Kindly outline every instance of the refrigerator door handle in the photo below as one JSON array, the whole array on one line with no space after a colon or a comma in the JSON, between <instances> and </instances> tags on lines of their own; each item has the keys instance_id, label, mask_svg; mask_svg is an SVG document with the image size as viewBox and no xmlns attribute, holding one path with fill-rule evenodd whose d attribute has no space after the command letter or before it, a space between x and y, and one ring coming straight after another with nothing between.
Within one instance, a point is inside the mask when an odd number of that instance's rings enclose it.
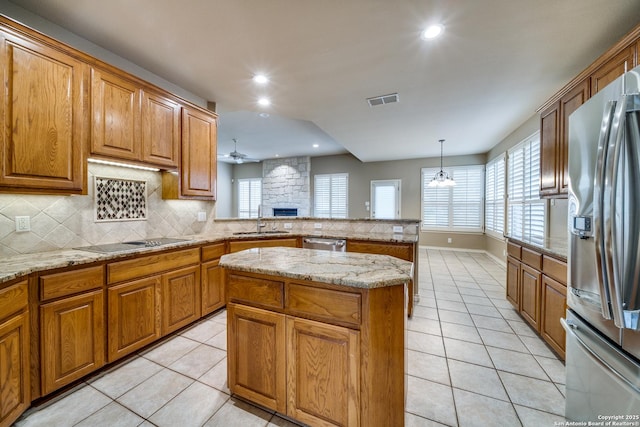
<instances>
[{"instance_id":1,"label":"refrigerator door handle","mask_svg":"<svg viewBox=\"0 0 640 427\"><path fill-rule=\"evenodd\" d=\"M609 280L607 273L607 265L604 257L606 252L604 244L603 233L604 226L603 222L604 218L602 214L604 207L603 188L605 177L605 170L608 138L610 134L611 126L616 105L616 101L608 101L605 105L599 136L595 169L594 188L593 198L594 202L593 208L594 242L596 257L596 270L600 292L601 308L601 313L605 319L611 319L612 315L609 302L610 298L608 286Z\"/></svg>"},{"instance_id":2,"label":"refrigerator door handle","mask_svg":"<svg viewBox=\"0 0 640 427\"><path fill-rule=\"evenodd\" d=\"M560 320L562 326L568 335L571 335L585 351L585 353L605 371L614 374L617 379L629 387L637 393L640 393L640 389L636 385L631 382L622 374L596 353L576 332L580 330L579 326L571 321L566 321L563 317Z\"/></svg>"},{"instance_id":3,"label":"refrigerator door handle","mask_svg":"<svg viewBox=\"0 0 640 427\"><path fill-rule=\"evenodd\" d=\"M624 260L624 253L619 247L619 243L616 238L619 225L616 219L616 199L618 187L618 177L621 155L624 148L624 133L627 105L627 97L623 95L618 100L613 118L606 158L605 187L603 194L604 239L605 257L607 265L608 284L612 314L615 325L621 328L625 327L621 285L624 279L624 266L619 263Z\"/></svg>"}]
</instances>

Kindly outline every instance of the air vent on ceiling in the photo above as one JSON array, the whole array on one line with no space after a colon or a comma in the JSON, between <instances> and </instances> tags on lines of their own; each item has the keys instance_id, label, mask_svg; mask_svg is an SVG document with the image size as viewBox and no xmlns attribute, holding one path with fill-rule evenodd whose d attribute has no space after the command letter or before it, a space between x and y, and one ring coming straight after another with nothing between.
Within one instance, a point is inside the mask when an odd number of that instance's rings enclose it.
<instances>
[{"instance_id":1,"label":"air vent on ceiling","mask_svg":"<svg viewBox=\"0 0 640 427\"><path fill-rule=\"evenodd\" d=\"M392 93L394 94L390 94L368 98L367 97L367 101L370 107L387 104L392 103L399 102L399 97L397 93Z\"/></svg>"}]
</instances>

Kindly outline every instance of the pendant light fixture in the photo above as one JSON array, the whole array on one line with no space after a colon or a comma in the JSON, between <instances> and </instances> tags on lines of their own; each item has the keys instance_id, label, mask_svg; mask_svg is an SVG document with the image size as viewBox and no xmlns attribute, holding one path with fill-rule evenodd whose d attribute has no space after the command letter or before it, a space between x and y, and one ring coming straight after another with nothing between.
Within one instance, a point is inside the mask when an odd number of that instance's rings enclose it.
<instances>
[{"instance_id":1,"label":"pendant light fixture","mask_svg":"<svg viewBox=\"0 0 640 427\"><path fill-rule=\"evenodd\" d=\"M456 186L455 182L449 175L449 174L443 171L443 148L444 138L439 140L441 146L440 165L440 171L435 174L435 175L428 185L430 187L447 187Z\"/></svg>"}]
</instances>

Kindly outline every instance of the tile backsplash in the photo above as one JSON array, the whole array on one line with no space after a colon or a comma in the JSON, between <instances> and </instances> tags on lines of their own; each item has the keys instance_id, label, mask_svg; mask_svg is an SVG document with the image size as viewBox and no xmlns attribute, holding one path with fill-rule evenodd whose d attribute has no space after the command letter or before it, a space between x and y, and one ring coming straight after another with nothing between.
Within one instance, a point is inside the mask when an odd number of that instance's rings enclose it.
<instances>
[{"instance_id":1,"label":"tile backsplash","mask_svg":"<svg viewBox=\"0 0 640 427\"><path fill-rule=\"evenodd\" d=\"M89 164L88 175L88 195L56 196L42 195L0 194L0 257L106 243L148 238L178 236L203 233L210 226L215 215L215 202L188 200L162 200L161 173L94 164ZM147 212L146 219L121 222L96 222L95 177L124 181L145 181L147 199L146 204ZM31 231L19 233L15 231L15 216L30 216ZM207 222L197 222L197 212L207 212Z\"/></svg>"}]
</instances>

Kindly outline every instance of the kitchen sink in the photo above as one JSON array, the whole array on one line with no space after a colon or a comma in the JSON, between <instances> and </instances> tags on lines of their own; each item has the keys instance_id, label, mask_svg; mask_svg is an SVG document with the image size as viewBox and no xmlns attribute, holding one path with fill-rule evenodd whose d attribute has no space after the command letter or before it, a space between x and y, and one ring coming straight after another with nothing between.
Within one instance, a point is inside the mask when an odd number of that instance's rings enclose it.
<instances>
[{"instance_id":1,"label":"kitchen sink","mask_svg":"<svg viewBox=\"0 0 640 427\"><path fill-rule=\"evenodd\" d=\"M188 241L188 239L164 238L157 238L155 239L151 239L139 240L117 243L99 245L73 248L73 249L102 253L109 253L132 250L144 247L155 247Z\"/></svg>"},{"instance_id":2,"label":"kitchen sink","mask_svg":"<svg viewBox=\"0 0 640 427\"><path fill-rule=\"evenodd\" d=\"M287 231L271 230L269 231L265 231L257 232L253 231L249 232L234 232L233 235L248 236L261 236L273 234L283 234L290 233Z\"/></svg>"}]
</instances>

